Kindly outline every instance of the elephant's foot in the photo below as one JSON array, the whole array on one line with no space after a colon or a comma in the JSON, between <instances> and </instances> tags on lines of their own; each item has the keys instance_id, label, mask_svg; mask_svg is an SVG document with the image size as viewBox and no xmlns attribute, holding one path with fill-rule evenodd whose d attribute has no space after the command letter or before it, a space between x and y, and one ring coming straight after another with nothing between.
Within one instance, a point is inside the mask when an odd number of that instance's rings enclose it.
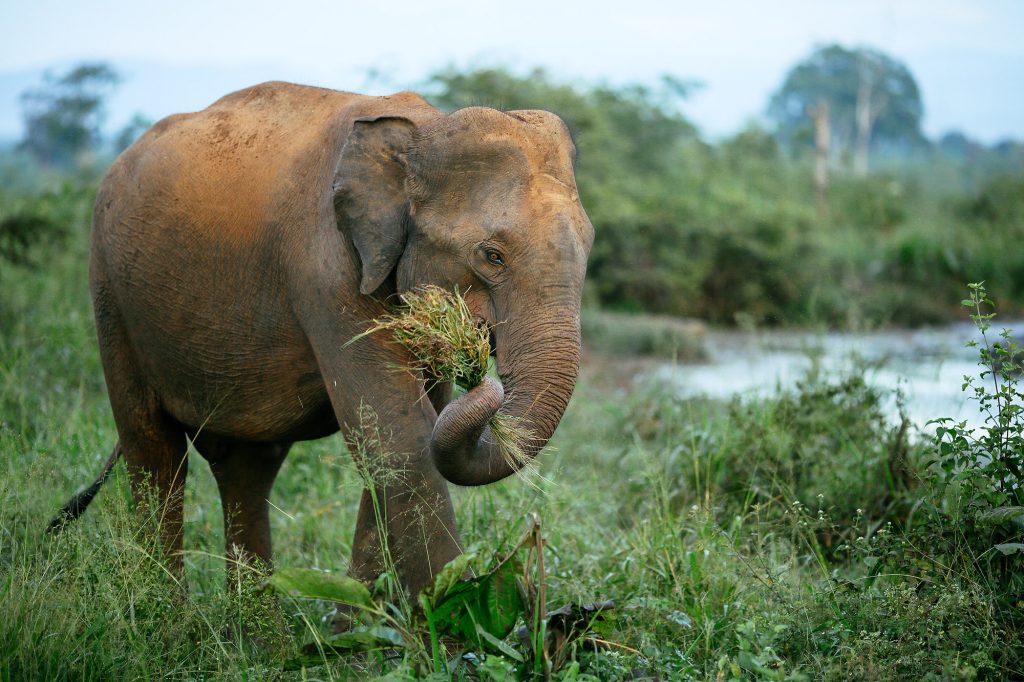
<instances>
[{"instance_id":1,"label":"elephant's foot","mask_svg":"<svg viewBox=\"0 0 1024 682\"><path fill-rule=\"evenodd\" d=\"M415 598L423 587L431 583L439 571L462 552L455 524L454 513L446 484L434 471L432 476L413 471L407 473L402 482L377 489L377 505L369 490L364 490L358 514L349 575L371 586L384 572L393 572L396 584L410 599L411 604L416 605ZM351 629L359 615L340 606L334 624L336 632ZM386 534L378 528L378 518L386 525ZM386 546L382 546L381 537L387 538Z\"/></svg>"}]
</instances>

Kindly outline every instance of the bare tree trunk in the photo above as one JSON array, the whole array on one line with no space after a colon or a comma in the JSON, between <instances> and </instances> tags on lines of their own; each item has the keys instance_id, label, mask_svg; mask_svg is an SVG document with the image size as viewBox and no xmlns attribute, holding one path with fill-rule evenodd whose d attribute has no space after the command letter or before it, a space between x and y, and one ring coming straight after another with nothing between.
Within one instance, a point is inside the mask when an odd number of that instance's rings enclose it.
<instances>
[{"instance_id":1,"label":"bare tree trunk","mask_svg":"<svg viewBox=\"0 0 1024 682\"><path fill-rule=\"evenodd\" d=\"M870 141L875 112L872 111L873 78L867 67L862 66L860 70L859 84L856 102L855 114L856 134L854 164L854 172L857 177L865 177L868 172L868 162Z\"/></svg>"},{"instance_id":2,"label":"bare tree trunk","mask_svg":"<svg viewBox=\"0 0 1024 682\"><path fill-rule=\"evenodd\" d=\"M814 180L817 199L818 215L825 218L828 214L828 205L827 201L828 183L829 141L830 136L829 121L829 110L827 101L822 98L809 111L814 123L815 138L815 157Z\"/></svg>"}]
</instances>

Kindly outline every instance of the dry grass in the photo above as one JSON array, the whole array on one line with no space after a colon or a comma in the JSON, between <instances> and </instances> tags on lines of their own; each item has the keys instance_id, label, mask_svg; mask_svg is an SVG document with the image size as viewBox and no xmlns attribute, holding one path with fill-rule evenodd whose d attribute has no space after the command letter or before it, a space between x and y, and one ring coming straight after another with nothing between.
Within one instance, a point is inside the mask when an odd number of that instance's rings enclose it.
<instances>
[{"instance_id":1,"label":"dry grass","mask_svg":"<svg viewBox=\"0 0 1024 682\"><path fill-rule=\"evenodd\" d=\"M390 332L396 341L409 350L414 359L413 364L402 369L421 374L430 382L453 383L468 391L480 384L486 376L490 358L489 329L476 319L459 291L452 292L436 286L423 286L401 294L402 303L383 316L373 320L373 326L356 339L381 331ZM489 420L493 439L506 461L513 470L520 471L532 461L524 446L536 436L525 419L499 412Z\"/></svg>"},{"instance_id":2,"label":"dry grass","mask_svg":"<svg viewBox=\"0 0 1024 682\"><path fill-rule=\"evenodd\" d=\"M436 286L426 286L401 294L402 304L393 308L388 314L373 320L373 326L358 338L381 331L391 332L395 340L411 352L415 359L415 365L405 368L414 372L422 372L429 380L445 383L454 383L467 390L477 386L486 375L490 353L489 330L474 318L465 300L457 291L453 293Z\"/></svg>"}]
</instances>

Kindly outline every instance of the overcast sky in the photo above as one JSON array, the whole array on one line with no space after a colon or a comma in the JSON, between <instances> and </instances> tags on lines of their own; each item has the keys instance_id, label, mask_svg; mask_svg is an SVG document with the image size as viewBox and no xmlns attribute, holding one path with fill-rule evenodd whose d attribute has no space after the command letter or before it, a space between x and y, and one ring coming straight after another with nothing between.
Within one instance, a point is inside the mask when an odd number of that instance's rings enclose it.
<instances>
[{"instance_id":1,"label":"overcast sky","mask_svg":"<svg viewBox=\"0 0 1024 682\"><path fill-rule=\"evenodd\" d=\"M791 66L823 42L874 46L905 62L919 80L925 104L925 131L931 136L956 128L989 143L1009 136L1024 140L1024 0L718 0L713 2L630 0L517 0L513 2L437 0L289 0L285 2L190 0L156 3L109 0L0 0L0 139L21 135L18 93L37 83L48 66L60 70L82 59L110 61L126 78L111 101L110 127L122 126L137 110L153 120L170 113L201 108L224 93L260 81L278 79L377 93L397 87L415 87L431 71L444 66L507 65L520 72L536 65L569 82L652 83L665 73L706 83L682 109L710 137L732 133L761 114L768 98ZM368 81L367 69L375 68L388 78Z\"/></svg>"}]
</instances>

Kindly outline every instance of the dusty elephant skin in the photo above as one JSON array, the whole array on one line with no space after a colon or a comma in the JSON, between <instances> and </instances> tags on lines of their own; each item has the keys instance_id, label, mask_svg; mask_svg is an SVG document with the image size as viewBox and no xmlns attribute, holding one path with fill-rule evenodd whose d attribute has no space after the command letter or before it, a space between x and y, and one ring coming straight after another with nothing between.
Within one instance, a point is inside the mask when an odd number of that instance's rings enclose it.
<instances>
[{"instance_id":1,"label":"dusty elephant skin","mask_svg":"<svg viewBox=\"0 0 1024 682\"><path fill-rule=\"evenodd\" d=\"M445 115L413 93L372 97L283 83L267 83L228 95L201 112L172 116L158 123L114 163L100 189L94 214L91 281L101 356L120 443L137 497L146 484L155 487L167 556L181 570L182 492L187 468L186 435L209 461L222 495L229 557L271 564L267 497L291 443L357 428L361 404L372 408L391 437L386 465L397 474L381 489L390 543L404 585L415 593L461 549L446 481L479 486L511 475L512 468L491 444L487 422L497 408L526 419L538 437L526 447L534 455L553 434L571 395L578 372L580 297L594 231L578 199L573 171L574 148L562 120L543 111L500 112L476 106ZM404 350L380 334L345 345L381 313L387 297L425 283L460 289L475 315L492 326L500 383L490 380L449 404L450 387L435 387L425 400L423 380L391 369L407 360ZM370 495L363 491L350 573L371 580L382 567Z\"/></svg>"}]
</instances>

